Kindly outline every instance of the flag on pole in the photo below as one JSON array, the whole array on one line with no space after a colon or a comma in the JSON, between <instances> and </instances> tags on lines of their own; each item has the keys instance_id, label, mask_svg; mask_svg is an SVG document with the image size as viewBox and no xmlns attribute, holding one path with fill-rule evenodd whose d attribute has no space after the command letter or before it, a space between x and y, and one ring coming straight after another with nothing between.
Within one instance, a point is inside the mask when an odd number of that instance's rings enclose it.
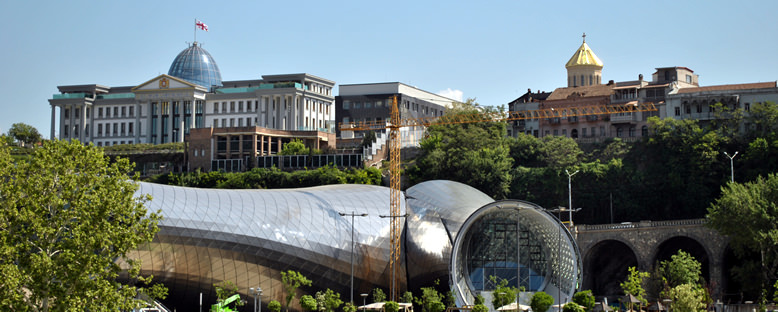
<instances>
[{"instance_id":1,"label":"flag on pole","mask_svg":"<svg viewBox=\"0 0 778 312\"><path fill-rule=\"evenodd\" d=\"M208 31L208 26L204 23L198 20L196 22L196 27L201 29L205 31Z\"/></svg>"}]
</instances>

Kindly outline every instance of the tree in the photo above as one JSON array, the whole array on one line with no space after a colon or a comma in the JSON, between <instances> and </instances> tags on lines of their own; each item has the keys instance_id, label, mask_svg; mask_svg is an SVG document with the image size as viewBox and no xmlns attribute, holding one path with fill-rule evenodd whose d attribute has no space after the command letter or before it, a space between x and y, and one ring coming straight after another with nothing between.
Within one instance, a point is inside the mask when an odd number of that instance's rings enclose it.
<instances>
[{"instance_id":1,"label":"tree","mask_svg":"<svg viewBox=\"0 0 778 312\"><path fill-rule=\"evenodd\" d=\"M238 293L238 287L232 281L226 280L221 282L214 285L216 292L218 301L221 302ZM245 304L242 300L237 300L233 302L235 307L242 306Z\"/></svg>"},{"instance_id":2,"label":"tree","mask_svg":"<svg viewBox=\"0 0 778 312\"><path fill-rule=\"evenodd\" d=\"M545 136L542 140L543 143L540 149L541 158L548 168L558 171L564 171L564 169L572 167L579 163L582 156L583 152L575 141L571 138L560 136Z\"/></svg>"},{"instance_id":3,"label":"tree","mask_svg":"<svg viewBox=\"0 0 778 312\"><path fill-rule=\"evenodd\" d=\"M517 289L514 287L507 287L508 281L495 276L490 276L491 283L495 285L494 289L492 293L492 306L496 309L500 307L504 306L516 300L517 296Z\"/></svg>"},{"instance_id":4,"label":"tree","mask_svg":"<svg viewBox=\"0 0 778 312\"><path fill-rule=\"evenodd\" d=\"M401 302L404 303L412 303L413 301L413 296L411 292L409 291L405 291L401 297Z\"/></svg>"},{"instance_id":5,"label":"tree","mask_svg":"<svg viewBox=\"0 0 778 312\"><path fill-rule=\"evenodd\" d=\"M397 302L391 301L387 301L386 303L385 301L384 310L386 312L397 312L399 309L399 305Z\"/></svg>"},{"instance_id":6,"label":"tree","mask_svg":"<svg viewBox=\"0 0 778 312\"><path fill-rule=\"evenodd\" d=\"M132 165L125 159L119 158L112 163L99 148L68 141L45 141L41 148L35 149L30 159L13 163L6 146L0 146L0 202L0 310L15 311L126 310L146 306L139 296L164 297L167 290L159 284L148 287L134 286L134 282L148 283L152 279L139 276L140 261L127 258L127 253L152 240L158 230L157 225L161 217L157 212L148 212L145 206L150 196L134 196L139 185L131 179ZM129 272L130 283L122 285L115 279L123 269Z\"/></svg>"},{"instance_id":7,"label":"tree","mask_svg":"<svg viewBox=\"0 0 778 312\"><path fill-rule=\"evenodd\" d=\"M414 300L414 303L418 306L420 306L422 310L421 312L443 312L446 308L445 304L442 301L443 299L439 292L433 287L421 287L422 295ZM433 284L438 285L439 281L440 280L436 280Z\"/></svg>"},{"instance_id":8,"label":"tree","mask_svg":"<svg viewBox=\"0 0 778 312\"><path fill-rule=\"evenodd\" d=\"M628 267L629 274L627 278L624 282L620 283L620 285L626 295L632 295L639 300L642 304L646 304L648 302L644 297L645 293L645 289L643 287L643 283L644 279L648 278L650 274L648 272L644 272L638 271L636 267ZM627 303L629 309L632 310L632 301Z\"/></svg>"},{"instance_id":9,"label":"tree","mask_svg":"<svg viewBox=\"0 0 778 312\"><path fill-rule=\"evenodd\" d=\"M472 309L472 312L487 312L489 311L488 307L482 303L480 304L475 304Z\"/></svg>"},{"instance_id":10,"label":"tree","mask_svg":"<svg viewBox=\"0 0 778 312\"><path fill-rule=\"evenodd\" d=\"M580 291L574 294L572 300L575 303L583 307L588 311L592 311L595 305L595 299L593 295L591 290L587 290L583 291Z\"/></svg>"},{"instance_id":11,"label":"tree","mask_svg":"<svg viewBox=\"0 0 778 312\"><path fill-rule=\"evenodd\" d=\"M566 304L565 304L562 309L563 312L584 312L584 310L581 306L574 302L570 302Z\"/></svg>"},{"instance_id":12,"label":"tree","mask_svg":"<svg viewBox=\"0 0 778 312\"><path fill-rule=\"evenodd\" d=\"M701 264L694 257L680 249L678 253L672 256L670 261L666 260L660 263L660 271L665 282L671 288L684 284L691 284L695 285L699 283L701 278Z\"/></svg>"},{"instance_id":13,"label":"tree","mask_svg":"<svg viewBox=\"0 0 778 312\"><path fill-rule=\"evenodd\" d=\"M357 308L355 305L350 302L346 302L343 307L342 311L345 312L357 312Z\"/></svg>"},{"instance_id":14,"label":"tree","mask_svg":"<svg viewBox=\"0 0 778 312\"><path fill-rule=\"evenodd\" d=\"M281 308L281 304L279 301L275 300L271 300L268 304L268 309L272 312L280 312Z\"/></svg>"},{"instance_id":15,"label":"tree","mask_svg":"<svg viewBox=\"0 0 778 312\"><path fill-rule=\"evenodd\" d=\"M310 286L312 282L310 280L300 273L292 270L288 270L287 272L281 272L282 278L282 283L286 292L285 301L286 299L286 306L287 312L292 301L296 296L297 289L301 286Z\"/></svg>"},{"instance_id":16,"label":"tree","mask_svg":"<svg viewBox=\"0 0 778 312\"><path fill-rule=\"evenodd\" d=\"M745 291L753 293L759 292L761 297L765 295L759 290L764 290L778 278L778 216L778 175L770 174L765 177L760 176L755 181L744 183L729 183L723 187L721 196L708 208L707 225L730 238L730 245L740 260L736 268L736 277L741 283Z\"/></svg>"},{"instance_id":17,"label":"tree","mask_svg":"<svg viewBox=\"0 0 778 312\"><path fill-rule=\"evenodd\" d=\"M307 311L317 311L318 303L316 299L310 295L304 295L300 297L299 303L302 308Z\"/></svg>"},{"instance_id":18,"label":"tree","mask_svg":"<svg viewBox=\"0 0 778 312\"><path fill-rule=\"evenodd\" d=\"M672 311L683 312L693 312L704 311L706 306L705 301L705 290L698 285L690 284L683 284L675 287L670 290L670 298L672 299L671 308Z\"/></svg>"},{"instance_id":19,"label":"tree","mask_svg":"<svg viewBox=\"0 0 778 312\"><path fill-rule=\"evenodd\" d=\"M309 149L305 145L300 139L293 139L292 141L284 145L279 155L305 155L309 154Z\"/></svg>"},{"instance_id":20,"label":"tree","mask_svg":"<svg viewBox=\"0 0 778 312\"><path fill-rule=\"evenodd\" d=\"M327 291L318 291L316 294L317 299L319 305L319 309L328 312L333 312L343 304L343 302L340 298L340 294L335 292L330 289L325 290ZM319 301L320 296L323 300Z\"/></svg>"},{"instance_id":21,"label":"tree","mask_svg":"<svg viewBox=\"0 0 778 312\"><path fill-rule=\"evenodd\" d=\"M761 102L753 104L748 112L748 116L746 119L749 123L755 125L755 134L760 137L766 137L770 134L774 133L778 128L778 106L773 102Z\"/></svg>"},{"instance_id":22,"label":"tree","mask_svg":"<svg viewBox=\"0 0 778 312\"><path fill-rule=\"evenodd\" d=\"M554 298L548 294L541 291L534 294L531 299L530 305L533 312L546 312L553 303L554 302Z\"/></svg>"},{"instance_id":23,"label":"tree","mask_svg":"<svg viewBox=\"0 0 778 312\"><path fill-rule=\"evenodd\" d=\"M42 137L36 128L30 125L23 123L14 123L8 131L8 135L14 138L18 141L23 142L26 144L36 143L42 141Z\"/></svg>"},{"instance_id":24,"label":"tree","mask_svg":"<svg viewBox=\"0 0 778 312\"><path fill-rule=\"evenodd\" d=\"M372 296L373 302L383 302L386 300L386 296L382 289L378 288L374 288L376 289L373 289Z\"/></svg>"}]
</instances>

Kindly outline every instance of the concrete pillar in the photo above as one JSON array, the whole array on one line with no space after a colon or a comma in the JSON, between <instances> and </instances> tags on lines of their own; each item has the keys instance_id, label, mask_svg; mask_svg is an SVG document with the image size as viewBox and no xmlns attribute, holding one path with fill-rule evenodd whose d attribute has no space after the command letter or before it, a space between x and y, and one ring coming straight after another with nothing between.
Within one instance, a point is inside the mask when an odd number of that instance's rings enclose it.
<instances>
[{"instance_id":1,"label":"concrete pillar","mask_svg":"<svg viewBox=\"0 0 778 312\"><path fill-rule=\"evenodd\" d=\"M251 157L250 161L253 163L254 167L256 167L257 147L257 135L256 133L252 135L252 146Z\"/></svg>"},{"instance_id":2,"label":"concrete pillar","mask_svg":"<svg viewBox=\"0 0 778 312\"><path fill-rule=\"evenodd\" d=\"M226 135L226 143L227 141L226 148L226 159L231 159L231 135L227 134L229 135Z\"/></svg>"},{"instance_id":3,"label":"concrete pillar","mask_svg":"<svg viewBox=\"0 0 778 312\"><path fill-rule=\"evenodd\" d=\"M282 140L279 136L279 138L277 138L277 154L281 154L280 153L282 149Z\"/></svg>"},{"instance_id":4,"label":"concrete pillar","mask_svg":"<svg viewBox=\"0 0 778 312\"><path fill-rule=\"evenodd\" d=\"M271 155L272 153L272 146L271 141L272 143L272 138L273 137L269 136L267 138L267 155Z\"/></svg>"},{"instance_id":5,"label":"concrete pillar","mask_svg":"<svg viewBox=\"0 0 778 312\"><path fill-rule=\"evenodd\" d=\"M85 104L81 104L80 107L79 126L78 124L79 130L79 140L81 143L85 143L86 114L86 110L87 108Z\"/></svg>"},{"instance_id":6,"label":"concrete pillar","mask_svg":"<svg viewBox=\"0 0 778 312\"><path fill-rule=\"evenodd\" d=\"M178 112L175 113L178 114L179 118L179 126L178 124L179 131L178 135L177 142L183 142L184 140L184 134L186 129L185 126L185 116L184 111L185 113L184 107L185 103L184 99L179 102ZM190 105L194 104L195 103L191 102Z\"/></svg>"},{"instance_id":7,"label":"concrete pillar","mask_svg":"<svg viewBox=\"0 0 778 312\"><path fill-rule=\"evenodd\" d=\"M260 156L264 156L265 155L264 142L264 135L261 135L260 138L259 144L260 148L260 152L259 154Z\"/></svg>"}]
</instances>

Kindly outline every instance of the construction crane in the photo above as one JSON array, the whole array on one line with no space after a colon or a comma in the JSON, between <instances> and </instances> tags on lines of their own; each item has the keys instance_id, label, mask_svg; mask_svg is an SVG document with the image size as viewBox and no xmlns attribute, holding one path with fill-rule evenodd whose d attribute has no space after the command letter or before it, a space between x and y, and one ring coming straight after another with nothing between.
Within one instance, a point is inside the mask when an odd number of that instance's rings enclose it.
<instances>
[{"instance_id":1,"label":"construction crane","mask_svg":"<svg viewBox=\"0 0 778 312\"><path fill-rule=\"evenodd\" d=\"M500 112L455 114L435 117L400 118L397 100L397 94L392 98L390 118L389 122L379 121L368 121L345 123L340 123L338 128L342 131L372 131L389 129L389 139L390 205L390 268L391 281L390 290L390 300L395 301L398 286L396 281L399 269L400 249L401 245L400 240L401 231L399 219L403 216L400 211L401 192L400 153L401 149L400 128L409 127L454 124L485 122L498 122L550 118L562 118L582 116L611 114L628 113L648 111L658 111L653 103L641 103L634 101L622 104L613 104L555 108L544 108L535 110Z\"/></svg>"}]
</instances>

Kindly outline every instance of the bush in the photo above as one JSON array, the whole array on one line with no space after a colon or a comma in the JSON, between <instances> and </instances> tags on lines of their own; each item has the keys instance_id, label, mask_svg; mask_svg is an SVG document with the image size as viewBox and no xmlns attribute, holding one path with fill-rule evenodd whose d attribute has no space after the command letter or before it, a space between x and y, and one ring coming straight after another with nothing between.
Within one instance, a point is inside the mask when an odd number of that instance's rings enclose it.
<instances>
[{"instance_id":1,"label":"bush","mask_svg":"<svg viewBox=\"0 0 778 312\"><path fill-rule=\"evenodd\" d=\"M477 304L473 306L472 311L473 312L488 312L488 307L487 307L483 304Z\"/></svg>"},{"instance_id":2,"label":"bush","mask_svg":"<svg viewBox=\"0 0 778 312\"><path fill-rule=\"evenodd\" d=\"M384 312L397 312L399 309L399 305L397 302L391 301L386 301L384 307Z\"/></svg>"},{"instance_id":3,"label":"bush","mask_svg":"<svg viewBox=\"0 0 778 312\"><path fill-rule=\"evenodd\" d=\"M554 301L553 297L552 297L546 293L541 291L534 294L531 300L531 304L530 305L533 311L534 312L546 312L553 303Z\"/></svg>"},{"instance_id":4,"label":"bush","mask_svg":"<svg viewBox=\"0 0 778 312\"><path fill-rule=\"evenodd\" d=\"M584 290L586 291L581 291L574 294L572 301L583 307L588 311L590 311L594 308L595 304L595 299L592 294L591 290Z\"/></svg>"},{"instance_id":5,"label":"bush","mask_svg":"<svg viewBox=\"0 0 778 312\"><path fill-rule=\"evenodd\" d=\"M268 304L268 309L272 312L280 312L281 308L281 305L279 301L275 300L271 300Z\"/></svg>"},{"instance_id":6,"label":"bush","mask_svg":"<svg viewBox=\"0 0 778 312\"><path fill-rule=\"evenodd\" d=\"M299 303L301 307L305 310L310 311L317 311L317 301L310 295L303 295L300 299Z\"/></svg>"},{"instance_id":7,"label":"bush","mask_svg":"<svg viewBox=\"0 0 778 312\"><path fill-rule=\"evenodd\" d=\"M569 302L563 306L563 312L584 312L584 310L581 306L574 302Z\"/></svg>"}]
</instances>

